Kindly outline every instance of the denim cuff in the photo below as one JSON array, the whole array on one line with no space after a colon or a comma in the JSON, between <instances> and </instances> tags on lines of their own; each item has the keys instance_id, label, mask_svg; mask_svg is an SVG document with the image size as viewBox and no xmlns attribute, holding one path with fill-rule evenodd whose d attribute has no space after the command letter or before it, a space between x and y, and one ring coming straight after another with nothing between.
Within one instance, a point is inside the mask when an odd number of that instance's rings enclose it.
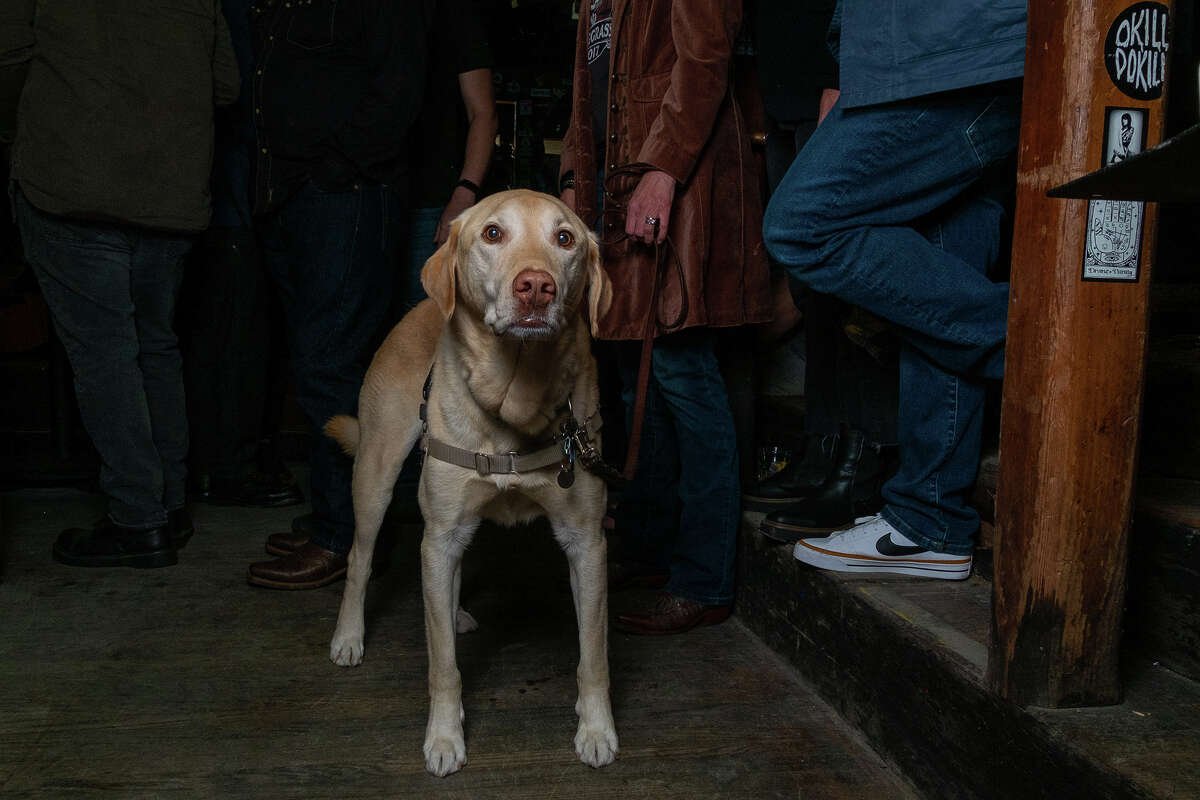
<instances>
[{"instance_id":1,"label":"denim cuff","mask_svg":"<svg viewBox=\"0 0 1200 800\"><path fill-rule=\"evenodd\" d=\"M880 516L915 544L933 552L945 553L952 555L973 555L974 543L970 537L965 542L953 542L935 539L921 533L915 528L904 520L900 511L892 506L885 506L880 512Z\"/></svg>"}]
</instances>

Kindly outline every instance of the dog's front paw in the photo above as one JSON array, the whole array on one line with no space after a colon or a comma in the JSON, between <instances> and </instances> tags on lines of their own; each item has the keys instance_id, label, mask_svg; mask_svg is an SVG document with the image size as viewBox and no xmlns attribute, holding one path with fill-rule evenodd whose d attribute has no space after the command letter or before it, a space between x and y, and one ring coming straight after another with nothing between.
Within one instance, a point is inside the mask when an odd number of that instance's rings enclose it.
<instances>
[{"instance_id":1,"label":"dog's front paw","mask_svg":"<svg viewBox=\"0 0 1200 800\"><path fill-rule=\"evenodd\" d=\"M459 770L466 762L465 741L461 733L456 734L436 736L430 735L426 740L423 749L427 771L436 777L443 777Z\"/></svg>"},{"instance_id":2,"label":"dog's front paw","mask_svg":"<svg viewBox=\"0 0 1200 800\"><path fill-rule=\"evenodd\" d=\"M340 630L335 633L330 646L330 659L334 664L344 667L358 666L362 660L364 652L363 640L361 635L351 635L343 634Z\"/></svg>"},{"instance_id":3,"label":"dog's front paw","mask_svg":"<svg viewBox=\"0 0 1200 800\"><path fill-rule=\"evenodd\" d=\"M581 720L574 740L576 752L581 760L589 766L596 768L605 766L613 762L618 751L618 740L615 731L612 727L587 726Z\"/></svg>"}]
</instances>

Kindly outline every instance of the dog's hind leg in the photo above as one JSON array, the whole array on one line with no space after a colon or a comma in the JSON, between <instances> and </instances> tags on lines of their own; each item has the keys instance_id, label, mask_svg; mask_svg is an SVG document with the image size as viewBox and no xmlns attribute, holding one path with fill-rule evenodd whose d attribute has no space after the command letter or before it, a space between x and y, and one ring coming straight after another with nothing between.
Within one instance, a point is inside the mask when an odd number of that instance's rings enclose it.
<instances>
[{"instance_id":1,"label":"dog's hind leg","mask_svg":"<svg viewBox=\"0 0 1200 800\"><path fill-rule=\"evenodd\" d=\"M607 651L607 605L606 542L600 525L594 519L590 522L554 522L554 532L568 559L571 583L579 629L580 660L577 675L579 693L576 708L579 720L574 743L577 754L583 762L593 767L605 766L613 761L618 750L618 741L612 715L609 690L610 684Z\"/></svg>"},{"instance_id":2,"label":"dog's hind leg","mask_svg":"<svg viewBox=\"0 0 1200 800\"><path fill-rule=\"evenodd\" d=\"M466 751L463 730L464 713L461 701L461 676L456 663L456 626L457 586L463 553L478 524L478 519L448 529L436 527L436 521L428 520L421 548L422 582L428 652L428 674L430 706L426 735L423 749L427 769L431 774L442 777L458 770L466 763Z\"/></svg>"},{"instance_id":3,"label":"dog's hind leg","mask_svg":"<svg viewBox=\"0 0 1200 800\"><path fill-rule=\"evenodd\" d=\"M381 430L370 425L368 416L364 421L363 429L369 433L360 439L353 471L352 490L355 518L355 538L349 555L345 587L337 623L330 647L330 659L339 666L358 666L363 658L365 626L364 609L366 588L370 575L375 544L386 512L392 498L393 488L404 460L419 434L420 428L407 420L392 423L392 430Z\"/></svg>"}]
</instances>

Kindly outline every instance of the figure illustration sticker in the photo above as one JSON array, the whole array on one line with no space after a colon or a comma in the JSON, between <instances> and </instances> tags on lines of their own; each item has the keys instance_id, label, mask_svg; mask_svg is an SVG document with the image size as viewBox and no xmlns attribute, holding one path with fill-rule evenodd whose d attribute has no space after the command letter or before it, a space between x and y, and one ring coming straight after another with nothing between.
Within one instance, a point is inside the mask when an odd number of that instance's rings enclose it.
<instances>
[{"instance_id":1,"label":"figure illustration sticker","mask_svg":"<svg viewBox=\"0 0 1200 800\"><path fill-rule=\"evenodd\" d=\"M1138 201L1091 199L1088 206L1087 227L1082 279L1086 281L1111 281L1134 282L1138 281L1145 203ZM1106 123L1101 166L1119 163L1144 150L1146 143L1147 113L1146 109L1107 107L1105 114Z\"/></svg>"}]
</instances>

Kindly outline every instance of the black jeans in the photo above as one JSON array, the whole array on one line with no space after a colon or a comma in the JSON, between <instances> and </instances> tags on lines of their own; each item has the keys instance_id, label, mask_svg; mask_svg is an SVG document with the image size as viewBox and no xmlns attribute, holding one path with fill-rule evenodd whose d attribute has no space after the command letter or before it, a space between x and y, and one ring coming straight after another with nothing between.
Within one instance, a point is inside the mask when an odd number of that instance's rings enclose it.
<instances>
[{"instance_id":1,"label":"black jeans","mask_svg":"<svg viewBox=\"0 0 1200 800\"><path fill-rule=\"evenodd\" d=\"M348 553L353 540L354 520L351 492L352 462L321 429L334 414L356 415L362 380L389 310L403 210L398 193L388 185L362 183L345 192L325 192L308 182L278 210L265 216L261 230L267 268L281 295L295 377L297 403L313 427L314 436L311 459L311 498L316 523L312 543L337 553Z\"/></svg>"},{"instance_id":2,"label":"black jeans","mask_svg":"<svg viewBox=\"0 0 1200 800\"><path fill-rule=\"evenodd\" d=\"M114 523L133 528L165 525L168 512L185 505L188 434L180 353L173 327L175 306L192 237L147 231L113 224L79 221L46 214L33 207L18 189L13 196L26 256L35 273L70 361L82 420L101 458L100 487L109 500L108 514Z\"/></svg>"},{"instance_id":3,"label":"black jeans","mask_svg":"<svg viewBox=\"0 0 1200 800\"><path fill-rule=\"evenodd\" d=\"M220 480L244 478L255 469L259 443L264 434L264 414L268 400L268 382L272 329L267 280L253 232L249 227L213 226L203 235L190 263L184 284L180 313L185 352L184 371L193 439L190 460L193 473L205 473Z\"/></svg>"}]
</instances>

